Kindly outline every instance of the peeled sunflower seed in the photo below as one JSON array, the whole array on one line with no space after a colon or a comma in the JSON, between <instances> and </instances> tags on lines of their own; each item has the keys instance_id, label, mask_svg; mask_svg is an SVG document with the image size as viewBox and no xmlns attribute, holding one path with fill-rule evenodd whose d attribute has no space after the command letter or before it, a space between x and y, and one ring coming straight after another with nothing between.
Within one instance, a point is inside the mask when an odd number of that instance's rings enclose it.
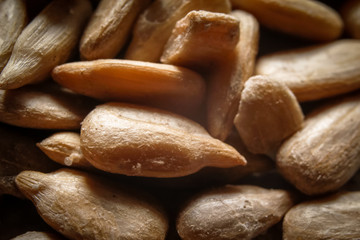
<instances>
[{"instance_id":1,"label":"peeled sunflower seed","mask_svg":"<svg viewBox=\"0 0 360 240\"><path fill-rule=\"evenodd\" d=\"M284 177L302 192L309 195L320 194L336 190L346 183L356 172L360 166L360 93L334 102L330 102L307 115L303 125L303 128L289 138L283 143L278 152L276 161L278 168Z\"/></svg>"},{"instance_id":2,"label":"peeled sunflower seed","mask_svg":"<svg viewBox=\"0 0 360 240\"><path fill-rule=\"evenodd\" d=\"M267 231L268 228L280 221L289 208L294 204L290 192L283 190L271 190L249 185L229 185L206 191L199 195L192 198L180 212L176 225L178 233L183 240L203 239L209 240L242 239L246 240L251 239Z\"/></svg>"},{"instance_id":3,"label":"peeled sunflower seed","mask_svg":"<svg viewBox=\"0 0 360 240\"><path fill-rule=\"evenodd\" d=\"M98 240L117 239L124 239L135 240L142 239L157 240L164 239L168 228L168 223L165 215L163 211L152 197L128 187L113 183L86 173L69 169L61 169L55 172L47 174L34 171L25 171L19 174L16 179L16 183L18 187L26 197L32 201L41 217L54 229L70 239L94 239Z\"/></svg>"},{"instance_id":4,"label":"peeled sunflower seed","mask_svg":"<svg viewBox=\"0 0 360 240\"><path fill-rule=\"evenodd\" d=\"M96 103L93 100L86 97L75 94L54 84L41 84L43 85L27 86L18 89L8 90L0 90L0 121L9 124L22 127L44 129L79 129L81 122L84 118L94 107Z\"/></svg>"},{"instance_id":5,"label":"peeled sunflower seed","mask_svg":"<svg viewBox=\"0 0 360 240\"><path fill-rule=\"evenodd\" d=\"M133 38L127 50L125 57L128 59L155 62L159 62L164 46L171 34L171 32L177 21L184 17L189 12L192 10L203 10L227 13L231 11L231 5L229 0L180 0L176 1L160 0L155 0L139 17L133 29Z\"/></svg>"},{"instance_id":6,"label":"peeled sunflower seed","mask_svg":"<svg viewBox=\"0 0 360 240\"><path fill-rule=\"evenodd\" d=\"M240 30L239 29L239 21L227 14L199 10L190 12L176 23L171 35L166 44L160 60L164 63L181 66L200 71L207 71L217 63L224 60L225 57L232 52L238 43Z\"/></svg>"},{"instance_id":7,"label":"peeled sunflower seed","mask_svg":"<svg viewBox=\"0 0 360 240\"><path fill-rule=\"evenodd\" d=\"M200 106L203 101L205 93L205 82L203 78L195 72L188 69L171 65L138 61L114 59L99 60L68 63L58 66L53 70L52 75L55 81L64 86L78 93L98 99L106 101L123 101L132 102L155 106L177 112L186 113L195 112Z\"/></svg>"},{"instance_id":8,"label":"peeled sunflower seed","mask_svg":"<svg viewBox=\"0 0 360 240\"><path fill-rule=\"evenodd\" d=\"M205 167L197 172L187 176L172 178L142 178L139 180L148 183L152 186L152 185L170 188L174 189L178 188L183 189L191 189L211 186L214 185L218 185L229 184L239 182L240 179L255 174L259 174L270 171L275 169L275 164L273 160L264 155L254 154L248 151L246 147L242 142L238 134L235 129L229 136L226 143L234 147L240 154L244 156L247 162L246 166L238 166L227 168L209 167Z\"/></svg>"},{"instance_id":9,"label":"peeled sunflower seed","mask_svg":"<svg viewBox=\"0 0 360 240\"><path fill-rule=\"evenodd\" d=\"M73 132L58 132L43 140L39 143L36 144L50 159L62 165L80 168L89 169L94 168L84 157L81 151L80 146L80 134Z\"/></svg>"},{"instance_id":10,"label":"peeled sunflower seed","mask_svg":"<svg viewBox=\"0 0 360 240\"><path fill-rule=\"evenodd\" d=\"M254 74L256 57L258 53L259 37L260 32L259 31L259 24L257 20L254 16L247 12L239 10L234 10L229 14L240 21L240 39L238 43L238 49L240 53L238 62L241 67L242 75L241 80L243 83Z\"/></svg>"},{"instance_id":11,"label":"peeled sunflower seed","mask_svg":"<svg viewBox=\"0 0 360 240\"><path fill-rule=\"evenodd\" d=\"M282 141L294 133L302 127L304 117L301 108L294 95L283 83L267 77L258 75L250 78L246 81L244 89L242 93L238 112L234 120L234 123L244 143L251 153L264 154L274 157Z\"/></svg>"},{"instance_id":12,"label":"peeled sunflower seed","mask_svg":"<svg viewBox=\"0 0 360 240\"><path fill-rule=\"evenodd\" d=\"M0 78L0 89L12 89L20 87L30 83L36 83L44 80L49 76L52 69L57 65L66 61L79 40L83 28L87 20L91 13L91 3L87 0L54 0L27 25L18 38L15 44L10 58L6 66L1 73Z\"/></svg>"},{"instance_id":13,"label":"peeled sunflower seed","mask_svg":"<svg viewBox=\"0 0 360 240\"><path fill-rule=\"evenodd\" d=\"M341 192L325 197L300 203L289 210L284 217L283 226L283 240L302 239L322 240L325 239L339 239L343 240L360 239L360 194L359 190L354 192Z\"/></svg>"},{"instance_id":14,"label":"peeled sunflower seed","mask_svg":"<svg viewBox=\"0 0 360 240\"><path fill-rule=\"evenodd\" d=\"M233 130L227 139L226 143L233 147L245 158L247 162L245 166L238 166L227 168L206 167L195 173L191 175L180 178L174 179L166 179L166 182L171 184L175 182L180 183L187 187L202 187L212 185L216 185L233 183L237 182L241 179L252 174L258 174L270 171L275 169L275 164L273 160L264 155L256 154L249 152L240 137L236 130Z\"/></svg>"},{"instance_id":15,"label":"peeled sunflower seed","mask_svg":"<svg viewBox=\"0 0 360 240\"><path fill-rule=\"evenodd\" d=\"M86 159L95 167L108 172L129 175L155 177L176 177L188 175L197 171L206 166L223 167L231 167L246 164L246 160L232 147L211 137L200 125L179 115L152 108L120 103L108 103L96 107L83 121L81 129L81 149Z\"/></svg>"},{"instance_id":16,"label":"peeled sunflower seed","mask_svg":"<svg viewBox=\"0 0 360 240\"><path fill-rule=\"evenodd\" d=\"M35 240L33 239L40 240L64 240L66 239L62 237L53 233L43 232L33 231L29 231L16 237L11 239L12 240Z\"/></svg>"},{"instance_id":17,"label":"peeled sunflower seed","mask_svg":"<svg viewBox=\"0 0 360 240\"><path fill-rule=\"evenodd\" d=\"M233 127L233 121L238 109L242 89L245 82L253 73L255 62L255 60L258 50L259 26L257 21L252 15L242 11L234 11L230 14L240 21L240 39L233 53L224 58L208 76L209 86L207 101L207 128L212 136L221 140L225 140Z\"/></svg>"},{"instance_id":18,"label":"peeled sunflower seed","mask_svg":"<svg viewBox=\"0 0 360 240\"><path fill-rule=\"evenodd\" d=\"M26 6L23 0L2 0L0 3L0 20L1 24L0 33L1 38L0 39L0 74L3 69L8 61L11 55L12 50L16 40L25 26L26 26L27 20Z\"/></svg>"},{"instance_id":19,"label":"peeled sunflower seed","mask_svg":"<svg viewBox=\"0 0 360 240\"><path fill-rule=\"evenodd\" d=\"M355 90L360 88L360 40L344 39L325 44L266 55L259 58L256 67L256 73L262 75L267 75L271 78L278 80L286 84L295 95L299 101L305 101L316 100L337 95Z\"/></svg>"},{"instance_id":20,"label":"peeled sunflower seed","mask_svg":"<svg viewBox=\"0 0 360 240\"><path fill-rule=\"evenodd\" d=\"M233 8L238 8L251 13L258 19L261 24L270 28L286 33L318 41L329 41L334 40L341 35L343 28L343 23L341 18L338 13L326 5L320 2L311 0L231 0Z\"/></svg>"},{"instance_id":21,"label":"peeled sunflower seed","mask_svg":"<svg viewBox=\"0 0 360 240\"><path fill-rule=\"evenodd\" d=\"M138 16L150 2L149 0L101 0L90 20L82 36L80 44L80 53L82 58L89 60L110 58L114 58L120 51L130 36L131 29L135 21Z\"/></svg>"},{"instance_id":22,"label":"peeled sunflower seed","mask_svg":"<svg viewBox=\"0 0 360 240\"><path fill-rule=\"evenodd\" d=\"M341 13L341 15L343 18L345 26L345 29L350 36L357 39L360 39L360 0L348 0L344 2L346 3L342 6Z\"/></svg>"}]
</instances>

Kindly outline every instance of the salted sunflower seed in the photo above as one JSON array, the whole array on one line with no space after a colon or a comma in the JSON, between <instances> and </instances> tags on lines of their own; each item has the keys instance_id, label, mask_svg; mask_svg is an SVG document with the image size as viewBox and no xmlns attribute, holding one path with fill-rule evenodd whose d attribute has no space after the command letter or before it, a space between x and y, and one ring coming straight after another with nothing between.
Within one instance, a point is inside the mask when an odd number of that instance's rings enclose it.
<instances>
[{"instance_id":1,"label":"salted sunflower seed","mask_svg":"<svg viewBox=\"0 0 360 240\"><path fill-rule=\"evenodd\" d=\"M256 67L256 73L262 75L267 75L271 78L276 79L284 83L295 95L299 101L306 101L317 100L353 91L360 88L360 40L350 39L344 39L321 45L286 51L265 55L259 58Z\"/></svg>"},{"instance_id":2,"label":"salted sunflower seed","mask_svg":"<svg viewBox=\"0 0 360 240\"><path fill-rule=\"evenodd\" d=\"M94 107L96 103L93 100L83 96L75 94L54 84L40 84L42 85L30 86L26 86L18 89L8 90L0 90L0 121L12 125L22 127L44 129L64 129L68 130L73 129L79 129L81 122L84 118Z\"/></svg>"},{"instance_id":3,"label":"salted sunflower seed","mask_svg":"<svg viewBox=\"0 0 360 240\"><path fill-rule=\"evenodd\" d=\"M196 172L205 166L230 167L246 164L246 160L232 147L210 136L205 129L195 122L176 114L152 108L120 103L106 103L95 108L83 121L81 131L81 150L86 159L95 167L108 172L129 175L156 177L176 177L188 175Z\"/></svg>"},{"instance_id":4,"label":"salted sunflower seed","mask_svg":"<svg viewBox=\"0 0 360 240\"><path fill-rule=\"evenodd\" d=\"M177 21L179 20L192 10L203 10L227 13L232 9L229 0L190 0L192 1L184 0L173 1L163 0L155 0L139 17L134 27L132 40L126 52L125 58L133 60L137 60L155 62L159 62L164 46L171 34L171 32Z\"/></svg>"},{"instance_id":5,"label":"salted sunflower seed","mask_svg":"<svg viewBox=\"0 0 360 240\"><path fill-rule=\"evenodd\" d=\"M308 0L238 0L231 0L233 8L238 8L251 13L258 19L260 23L267 27L297 36L317 41L329 41L334 40L341 35L343 28L343 23L341 17L336 11L324 4L318 1Z\"/></svg>"},{"instance_id":6,"label":"salted sunflower seed","mask_svg":"<svg viewBox=\"0 0 360 240\"><path fill-rule=\"evenodd\" d=\"M96 240L117 239L129 239L134 240L143 239L156 240L165 239L168 226L167 219L162 209L154 199L149 195L138 189L137 191L130 187L112 183L104 179L82 172L69 169L61 169L55 172L46 174L34 171L25 171L20 173L16 178L16 183L18 187L25 196L32 201L41 217L54 229L70 239L92 239Z\"/></svg>"},{"instance_id":7,"label":"salted sunflower seed","mask_svg":"<svg viewBox=\"0 0 360 240\"><path fill-rule=\"evenodd\" d=\"M196 112L199 108L204 99L206 86L203 78L197 73L188 69L171 65L138 61L118 59L102 59L104 60L85 61L68 63L58 66L53 70L52 75L55 81L64 86L78 93L104 101L123 101L153 106L180 113L188 113Z\"/></svg>"},{"instance_id":8,"label":"salted sunflower seed","mask_svg":"<svg viewBox=\"0 0 360 240\"><path fill-rule=\"evenodd\" d=\"M331 195L313 200L303 202L290 209L285 215L283 223L283 240L300 239L311 239L315 240L332 239L340 239L347 240L360 238L360 194L359 190L354 192L341 192Z\"/></svg>"},{"instance_id":9,"label":"salted sunflower seed","mask_svg":"<svg viewBox=\"0 0 360 240\"><path fill-rule=\"evenodd\" d=\"M37 83L43 81L49 76L52 69L56 66L66 61L79 40L84 26L91 13L91 3L87 0L54 0L30 22L22 32L15 43L11 56L6 66L1 73L0 78L0 89L14 89L32 83Z\"/></svg>"},{"instance_id":10,"label":"salted sunflower seed","mask_svg":"<svg viewBox=\"0 0 360 240\"><path fill-rule=\"evenodd\" d=\"M182 239L186 240L197 239L201 240L238 239L251 239L263 233L273 225L280 221L288 209L294 204L290 193L284 190L266 189L257 186L247 185L226 185L226 186L206 191L192 198L180 212L177 221L177 230Z\"/></svg>"},{"instance_id":11,"label":"salted sunflower seed","mask_svg":"<svg viewBox=\"0 0 360 240\"><path fill-rule=\"evenodd\" d=\"M360 168L360 120L360 93L355 95L330 102L307 115L303 125L303 128L286 140L282 145L278 151L276 161L278 168L284 177L304 193L310 195L321 194L337 190L349 180Z\"/></svg>"},{"instance_id":12,"label":"salted sunflower seed","mask_svg":"<svg viewBox=\"0 0 360 240\"><path fill-rule=\"evenodd\" d=\"M88 60L114 58L120 51L131 35L131 29L138 16L150 2L149 0L102 0L97 7L88 24L82 36L80 44L80 53L82 58Z\"/></svg>"},{"instance_id":13,"label":"salted sunflower seed","mask_svg":"<svg viewBox=\"0 0 360 240\"><path fill-rule=\"evenodd\" d=\"M0 33L0 74L3 69L7 63L11 55L16 40L27 23L27 18L26 7L24 1L20 0L2 0L0 3L0 20L1 24Z\"/></svg>"}]
</instances>

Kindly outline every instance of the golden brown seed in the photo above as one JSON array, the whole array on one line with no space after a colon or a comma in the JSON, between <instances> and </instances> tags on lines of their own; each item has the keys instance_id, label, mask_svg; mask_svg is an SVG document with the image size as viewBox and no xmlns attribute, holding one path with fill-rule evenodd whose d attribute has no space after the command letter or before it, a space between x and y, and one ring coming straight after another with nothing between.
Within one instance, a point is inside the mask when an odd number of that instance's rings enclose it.
<instances>
[{"instance_id":1,"label":"golden brown seed","mask_svg":"<svg viewBox=\"0 0 360 240\"><path fill-rule=\"evenodd\" d=\"M343 23L341 18L338 13L326 5L320 2L311 0L231 0L233 8L238 8L251 13L258 19L261 24L268 27L282 32L317 41L330 41L336 39L341 35L343 28Z\"/></svg>"},{"instance_id":2,"label":"golden brown seed","mask_svg":"<svg viewBox=\"0 0 360 240\"><path fill-rule=\"evenodd\" d=\"M197 171L206 166L225 167L231 167L246 164L246 160L232 147L220 141L213 138L198 124L179 115L157 109L120 103L107 103L97 107L83 120L81 131L81 149L86 159L95 167L108 172L129 175L156 177L176 177L188 175Z\"/></svg>"},{"instance_id":3,"label":"golden brown seed","mask_svg":"<svg viewBox=\"0 0 360 240\"><path fill-rule=\"evenodd\" d=\"M202 169L198 172L194 174L180 178L172 182L171 183L172 179L166 179L169 185L174 182L182 183L186 187L200 187L208 186L216 184L217 185L237 182L241 179L252 174L257 174L267 172L275 169L275 165L273 160L269 158L264 155L256 154L249 152L236 131L237 130L232 131L227 140L226 143L233 147L246 159L247 163L245 166L237 166L228 168L224 168L208 167Z\"/></svg>"},{"instance_id":4,"label":"golden brown seed","mask_svg":"<svg viewBox=\"0 0 360 240\"><path fill-rule=\"evenodd\" d=\"M58 132L43 140L41 142L36 144L50 159L62 165L80 168L89 169L93 168L91 164L85 159L81 151L80 146L80 134L73 132Z\"/></svg>"},{"instance_id":5,"label":"golden brown seed","mask_svg":"<svg viewBox=\"0 0 360 240\"><path fill-rule=\"evenodd\" d=\"M255 62L258 51L259 39L259 24L256 18L252 15L244 11L238 10L234 10L229 14L234 17L240 21L240 40L238 44L238 49L240 53L238 62L241 66L242 76L242 82L244 82L253 75L255 68Z\"/></svg>"},{"instance_id":6,"label":"golden brown seed","mask_svg":"<svg viewBox=\"0 0 360 240\"><path fill-rule=\"evenodd\" d=\"M22 32L18 38L14 46L11 57L0 75L0 89L12 89L20 87L30 83L36 83L44 80L49 76L52 69L57 65L66 61L77 43L80 37L83 28L87 20L91 13L91 6L89 0L54 0L41 12L32 20Z\"/></svg>"},{"instance_id":7,"label":"golden brown seed","mask_svg":"<svg viewBox=\"0 0 360 240\"><path fill-rule=\"evenodd\" d=\"M299 101L305 101L316 100L337 95L355 90L360 88L360 40L343 39L336 41L327 44L276 53L264 56L259 59L256 68L256 74L267 75L271 78L279 80L289 87L295 95Z\"/></svg>"},{"instance_id":8,"label":"golden brown seed","mask_svg":"<svg viewBox=\"0 0 360 240\"><path fill-rule=\"evenodd\" d=\"M360 0L347 0L344 5L343 5L341 10L341 14L343 18L345 26L345 29L349 35L353 38L360 39Z\"/></svg>"},{"instance_id":9,"label":"golden brown seed","mask_svg":"<svg viewBox=\"0 0 360 240\"><path fill-rule=\"evenodd\" d=\"M47 174L34 171L25 171L19 174L16 179L16 184L23 194L34 203L40 216L53 228L65 236L71 239L94 239L98 240L115 239L129 239L133 240L144 239L165 239L168 223L163 211L151 197L143 193L126 186L122 186L118 183L114 184L89 174L82 172L69 169L61 169L55 172Z\"/></svg>"},{"instance_id":10,"label":"golden brown seed","mask_svg":"<svg viewBox=\"0 0 360 240\"><path fill-rule=\"evenodd\" d=\"M23 29L26 25L27 21L27 17L26 8L24 1L20 0L2 0L0 3L0 20L1 24L0 33L0 74L3 69L10 58L13 47L17 38L20 34Z\"/></svg>"},{"instance_id":11,"label":"golden brown seed","mask_svg":"<svg viewBox=\"0 0 360 240\"><path fill-rule=\"evenodd\" d=\"M221 140L225 140L229 134L233 126L233 121L237 111L244 82L253 74L255 59L258 49L259 27L257 20L251 15L242 11L233 11L231 15L240 21L240 39L233 53L228 56L208 75L209 87L207 101L207 127L211 135Z\"/></svg>"},{"instance_id":12,"label":"golden brown seed","mask_svg":"<svg viewBox=\"0 0 360 240\"><path fill-rule=\"evenodd\" d=\"M50 240L62 240L66 239L56 234L47 232L29 231L16 237L11 239L12 240Z\"/></svg>"},{"instance_id":13,"label":"golden brown seed","mask_svg":"<svg viewBox=\"0 0 360 240\"><path fill-rule=\"evenodd\" d=\"M345 98L335 102L331 102L309 114L304 122L303 128L284 142L277 155L277 165L282 175L304 193L310 195L320 194L336 190L348 181L356 172L360 166L360 94Z\"/></svg>"},{"instance_id":14,"label":"golden brown seed","mask_svg":"<svg viewBox=\"0 0 360 240\"><path fill-rule=\"evenodd\" d=\"M303 202L290 209L284 218L283 227L283 240L300 239L310 239L314 240L333 239L338 239L347 240L360 238L360 194L359 190L354 192L341 192L325 197L309 201Z\"/></svg>"},{"instance_id":15,"label":"golden brown seed","mask_svg":"<svg viewBox=\"0 0 360 240\"><path fill-rule=\"evenodd\" d=\"M22 127L45 129L79 129L82 119L95 107L95 102L85 97L73 93L54 84L43 84L45 85L28 86L12 90L0 90L0 121L9 124Z\"/></svg>"},{"instance_id":16,"label":"golden brown seed","mask_svg":"<svg viewBox=\"0 0 360 240\"><path fill-rule=\"evenodd\" d=\"M80 53L82 58L88 60L111 58L114 58L120 51L130 36L131 29L137 17L145 8L149 4L150 0L102 0L99 4L84 32L81 39L80 46Z\"/></svg>"},{"instance_id":17,"label":"golden brown seed","mask_svg":"<svg viewBox=\"0 0 360 240\"><path fill-rule=\"evenodd\" d=\"M220 13L216 13L200 10L190 12L176 23L171 35L166 44L160 60L164 63L181 66L200 71L203 70L202 72L207 71L217 63L223 61L226 56L234 50L239 39L239 21L227 14Z\"/></svg>"},{"instance_id":18,"label":"golden brown seed","mask_svg":"<svg viewBox=\"0 0 360 240\"><path fill-rule=\"evenodd\" d=\"M184 189L206 187L214 185L221 185L239 182L244 177L254 174L259 174L275 170L275 164L273 160L264 155L254 154L248 151L246 147L242 142L236 130L233 130L229 136L226 143L234 147L240 154L244 156L247 162L246 166L237 166L228 168L206 167L193 174L181 177L173 178L142 178L141 180L147 184L152 184L156 186L176 188Z\"/></svg>"},{"instance_id":19,"label":"golden brown seed","mask_svg":"<svg viewBox=\"0 0 360 240\"><path fill-rule=\"evenodd\" d=\"M184 17L189 12L192 10L203 10L227 13L231 11L231 5L229 0L180 0L176 1L162 0L155 0L139 17L133 29L133 38L128 49L127 48L126 57L128 59L155 62L159 62L164 46L171 34L171 32L177 21Z\"/></svg>"},{"instance_id":20,"label":"golden brown seed","mask_svg":"<svg viewBox=\"0 0 360 240\"><path fill-rule=\"evenodd\" d=\"M177 220L177 231L183 240L198 239L217 240L224 239L251 239L263 233L273 225L280 221L282 217L293 204L293 201L290 193L284 190L270 190L255 186L247 185L228 185L215 189L206 191L190 200L188 204L181 211Z\"/></svg>"},{"instance_id":21,"label":"golden brown seed","mask_svg":"<svg viewBox=\"0 0 360 240\"><path fill-rule=\"evenodd\" d=\"M251 152L259 154L265 154L274 158L282 141L294 133L302 127L304 117L301 108L294 95L283 83L267 77L258 75L248 79L242 92L238 113L234 119L234 123L244 143Z\"/></svg>"},{"instance_id":22,"label":"golden brown seed","mask_svg":"<svg viewBox=\"0 0 360 240\"><path fill-rule=\"evenodd\" d=\"M52 74L55 81L68 88L76 92L105 101L122 101L145 104L167 109L172 111L184 113L195 112L200 106L204 98L205 92L205 83L202 77L197 73L185 68L170 65L129 60L111 59L101 60L67 63L59 66L55 68Z\"/></svg>"}]
</instances>

